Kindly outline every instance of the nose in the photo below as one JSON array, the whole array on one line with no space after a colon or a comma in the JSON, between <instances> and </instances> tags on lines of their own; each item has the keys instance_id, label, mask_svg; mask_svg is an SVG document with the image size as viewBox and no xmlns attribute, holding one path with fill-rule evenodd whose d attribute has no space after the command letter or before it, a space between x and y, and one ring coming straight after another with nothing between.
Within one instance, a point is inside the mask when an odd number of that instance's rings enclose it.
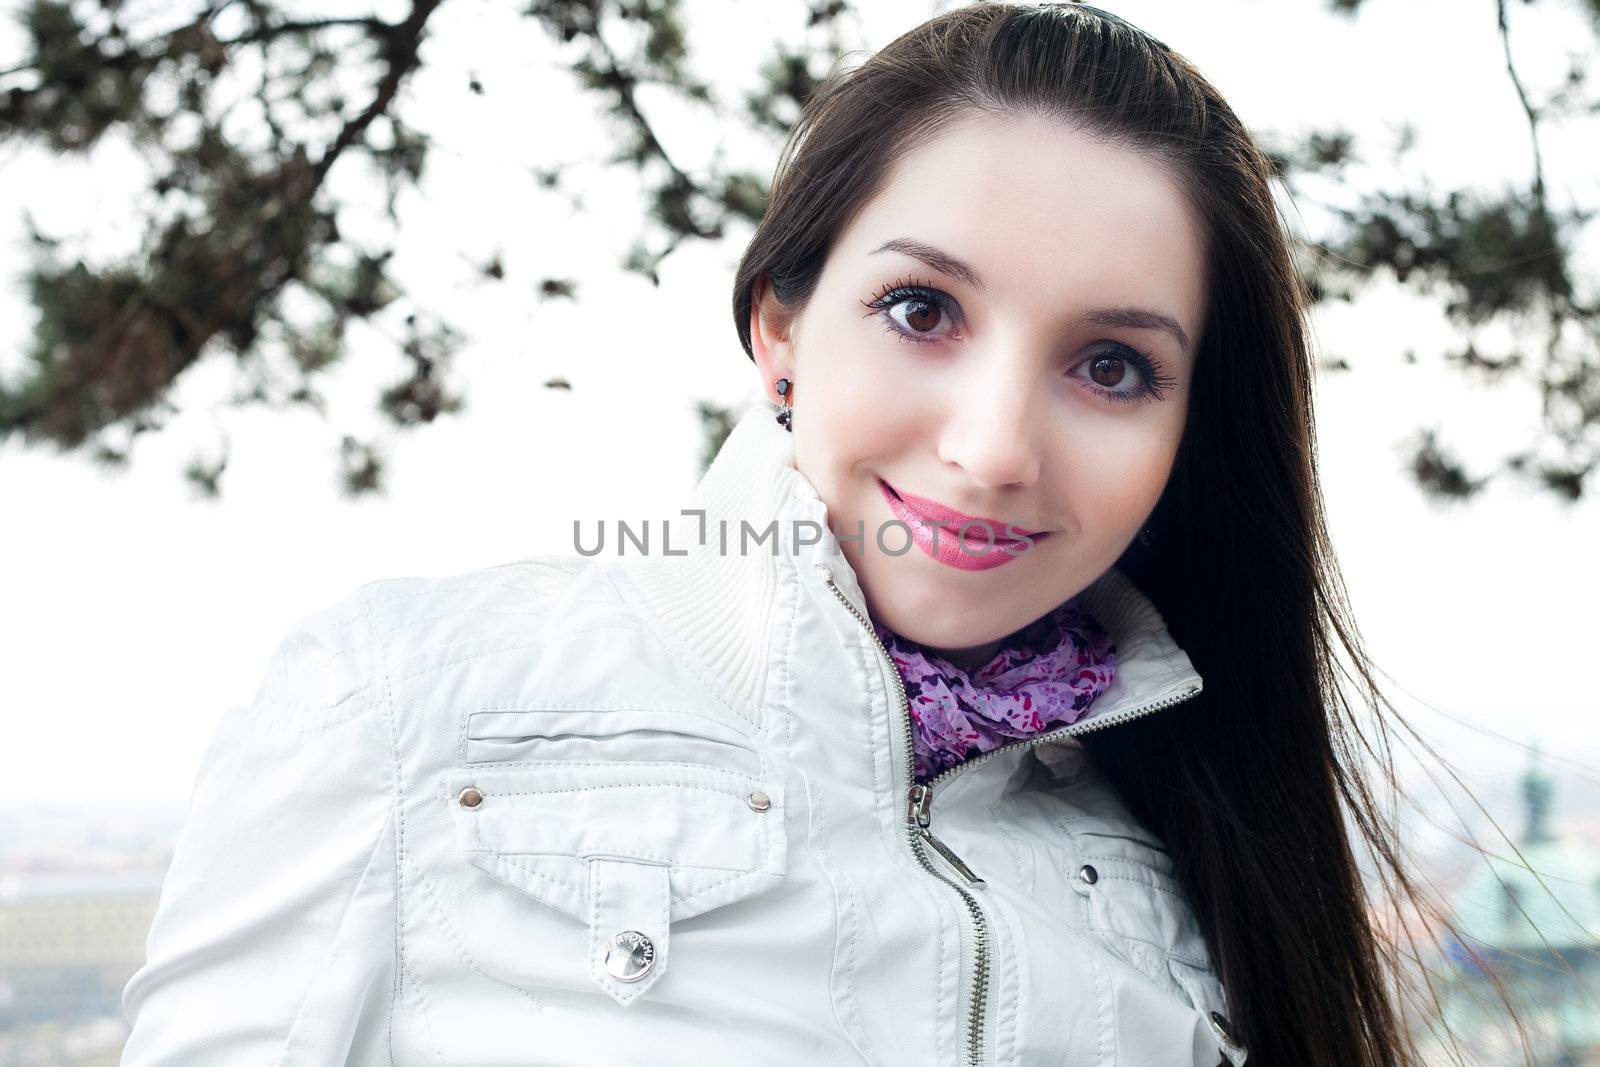
<instances>
[{"instance_id":1,"label":"nose","mask_svg":"<svg viewBox=\"0 0 1600 1067\"><path fill-rule=\"evenodd\" d=\"M1013 366L996 370L992 363L972 380L964 381L949 402L939 440L940 461L961 468L971 480L987 489L1030 486L1039 478L1040 454L1037 401L1038 380L1023 367Z\"/></svg>"}]
</instances>

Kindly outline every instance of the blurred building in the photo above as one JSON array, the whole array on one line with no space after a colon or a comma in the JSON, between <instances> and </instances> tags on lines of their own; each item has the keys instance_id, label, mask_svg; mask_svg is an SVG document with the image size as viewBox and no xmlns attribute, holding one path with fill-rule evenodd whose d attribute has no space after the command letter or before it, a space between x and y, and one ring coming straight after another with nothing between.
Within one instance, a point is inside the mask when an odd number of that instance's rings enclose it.
<instances>
[{"instance_id":1,"label":"blurred building","mask_svg":"<svg viewBox=\"0 0 1600 1067\"><path fill-rule=\"evenodd\" d=\"M120 995L123 986L143 961L148 930L159 899L160 872L134 871L0 878L0 1067L114 1067L129 1029L121 1014Z\"/></svg>"},{"instance_id":2,"label":"blurred building","mask_svg":"<svg viewBox=\"0 0 1600 1067\"><path fill-rule=\"evenodd\" d=\"M1464 1061L1478 1067L1519 1067L1531 1061L1537 1067L1600 1067L1600 850L1557 829L1551 813L1556 781L1540 766L1537 750L1521 784L1526 818L1515 846L1485 844L1485 855L1451 900L1452 919L1461 937L1446 937L1438 1019L1447 1026ZM1494 985L1502 982L1522 1019L1527 1038L1525 1048Z\"/></svg>"}]
</instances>

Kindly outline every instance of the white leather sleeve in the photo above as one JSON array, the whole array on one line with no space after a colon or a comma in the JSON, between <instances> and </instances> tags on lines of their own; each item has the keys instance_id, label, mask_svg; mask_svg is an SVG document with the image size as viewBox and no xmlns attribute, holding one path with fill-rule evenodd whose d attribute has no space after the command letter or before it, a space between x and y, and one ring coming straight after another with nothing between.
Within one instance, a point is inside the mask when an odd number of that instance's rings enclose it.
<instances>
[{"instance_id":1,"label":"white leather sleeve","mask_svg":"<svg viewBox=\"0 0 1600 1067\"><path fill-rule=\"evenodd\" d=\"M223 713L208 743L147 941L147 960L122 990L122 1009L132 1029L121 1060L123 1067L345 1064L352 1044L381 1048L395 989L394 769L383 661L362 588L341 602L300 619L281 641L250 705Z\"/></svg>"}]
</instances>

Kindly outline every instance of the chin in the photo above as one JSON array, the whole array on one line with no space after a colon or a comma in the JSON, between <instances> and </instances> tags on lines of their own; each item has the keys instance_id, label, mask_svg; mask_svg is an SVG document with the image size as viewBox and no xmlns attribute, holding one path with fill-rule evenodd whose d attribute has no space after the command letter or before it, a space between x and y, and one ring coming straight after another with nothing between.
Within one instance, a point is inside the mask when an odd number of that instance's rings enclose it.
<instances>
[{"instance_id":1,"label":"chin","mask_svg":"<svg viewBox=\"0 0 1600 1067\"><path fill-rule=\"evenodd\" d=\"M974 630L969 626L938 625L936 613L910 606L901 612L880 613L877 618L896 634L915 643L936 649L961 650L983 645L998 639L1010 631L995 633ZM896 625L897 619L906 619L905 625Z\"/></svg>"}]
</instances>

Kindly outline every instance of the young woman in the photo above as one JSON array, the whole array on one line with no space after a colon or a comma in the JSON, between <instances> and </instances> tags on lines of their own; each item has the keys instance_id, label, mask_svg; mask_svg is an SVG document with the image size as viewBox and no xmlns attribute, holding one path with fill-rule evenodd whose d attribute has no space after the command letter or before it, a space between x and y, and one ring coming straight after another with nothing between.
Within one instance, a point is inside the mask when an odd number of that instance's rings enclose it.
<instances>
[{"instance_id":1,"label":"young woman","mask_svg":"<svg viewBox=\"0 0 1600 1067\"><path fill-rule=\"evenodd\" d=\"M612 556L540 557L449 578L380 580L304 620L285 640L252 706L226 715L209 749L149 939L149 961L126 986L127 1064L810 1064L1387 1065L1413 1062L1353 852L1358 839L1409 888L1354 755L1362 738L1335 681L1339 645L1372 682L1342 599L1316 484L1305 300L1271 196L1269 163L1214 88L1171 49L1097 8L979 3L939 15L820 87L796 127L734 285L735 324L779 418L763 406L742 417L681 515Z\"/></svg>"}]
</instances>

